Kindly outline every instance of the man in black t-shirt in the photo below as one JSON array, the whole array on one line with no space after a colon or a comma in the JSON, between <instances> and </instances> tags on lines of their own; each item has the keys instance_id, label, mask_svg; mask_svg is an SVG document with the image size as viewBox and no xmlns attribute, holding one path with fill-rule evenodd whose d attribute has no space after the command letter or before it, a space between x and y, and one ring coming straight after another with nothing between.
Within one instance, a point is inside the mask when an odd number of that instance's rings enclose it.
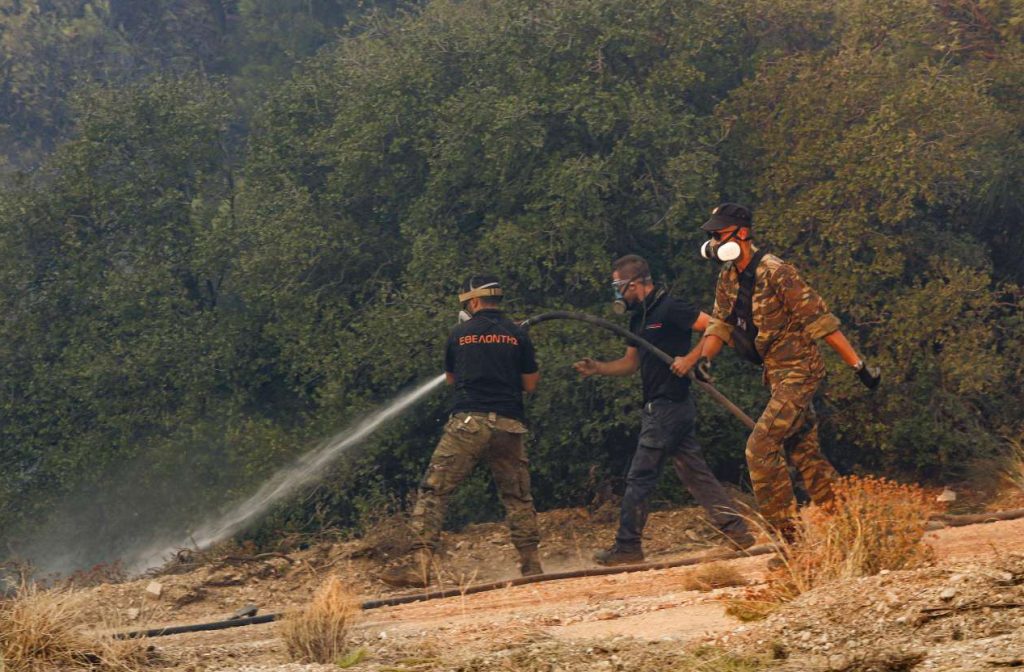
<instances>
[{"instance_id":1,"label":"man in black t-shirt","mask_svg":"<svg viewBox=\"0 0 1024 672\"><path fill-rule=\"evenodd\" d=\"M630 463L625 494L622 501L619 527L614 545L594 555L594 560L603 565L626 564L643 561L641 541L648 510L648 499L655 488L667 458L671 456L677 475L729 543L744 549L755 542L734 503L708 467L695 436L696 412L688 378L674 372L689 370L696 361L701 345L690 350L692 330L703 331L711 318L690 303L672 296L653 283L647 261L636 255L626 255L613 264L612 282L617 298L631 310L630 330L676 359L671 368L647 351L628 344L623 358L606 362L586 358L573 365L584 378L593 375L625 376L641 370L644 403L639 443Z\"/></svg>"},{"instance_id":2,"label":"man in black t-shirt","mask_svg":"<svg viewBox=\"0 0 1024 672\"><path fill-rule=\"evenodd\" d=\"M430 584L434 554L439 545L441 528L448 498L482 458L488 462L506 512L513 544L519 552L521 573L525 576L542 573L538 552L539 533L530 488L530 480L524 442L526 431L522 391L533 392L537 385L539 376L533 345L525 331L498 310L503 291L495 277L475 276L468 280L459 296L467 319L453 329L446 344L445 369L447 382L454 387L451 414L421 484L411 518L411 527L416 536L413 557L381 575L382 581L397 587L424 587Z\"/></svg>"}]
</instances>

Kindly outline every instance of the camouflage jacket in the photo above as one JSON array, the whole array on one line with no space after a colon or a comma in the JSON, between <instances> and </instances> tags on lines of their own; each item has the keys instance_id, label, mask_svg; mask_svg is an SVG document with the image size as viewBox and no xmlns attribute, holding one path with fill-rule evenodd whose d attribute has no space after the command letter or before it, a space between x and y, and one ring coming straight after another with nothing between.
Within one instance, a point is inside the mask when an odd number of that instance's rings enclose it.
<instances>
[{"instance_id":1,"label":"camouflage jacket","mask_svg":"<svg viewBox=\"0 0 1024 672\"><path fill-rule=\"evenodd\" d=\"M759 331L754 346L763 359L766 381L773 385L781 380L794 381L806 379L820 380L825 371L822 355L815 341L836 331L841 326L838 318L831 313L820 296L802 280L793 266L770 254L765 254L757 267L752 300L754 324ZM733 326L725 322L732 311L739 288L739 271L731 261L721 270L716 289L716 297L712 317L706 333L717 336L731 345Z\"/></svg>"}]
</instances>

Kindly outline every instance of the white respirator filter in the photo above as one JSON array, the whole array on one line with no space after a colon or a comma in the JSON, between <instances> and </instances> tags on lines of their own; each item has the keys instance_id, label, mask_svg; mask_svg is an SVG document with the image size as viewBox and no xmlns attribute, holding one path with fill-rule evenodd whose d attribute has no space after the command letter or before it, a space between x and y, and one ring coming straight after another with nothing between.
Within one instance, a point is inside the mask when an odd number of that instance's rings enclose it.
<instances>
[{"instance_id":1,"label":"white respirator filter","mask_svg":"<svg viewBox=\"0 0 1024 672\"><path fill-rule=\"evenodd\" d=\"M736 242L731 240L717 246L713 240L708 240L700 246L700 254L702 258L722 262L727 262L737 260L741 255L741 246Z\"/></svg>"},{"instance_id":2,"label":"white respirator filter","mask_svg":"<svg viewBox=\"0 0 1024 672\"><path fill-rule=\"evenodd\" d=\"M741 247L736 241L729 241L714 248L715 255L718 260L722 262L727 262L737 260L741 255Z\"/></svg>"}]
</instances>

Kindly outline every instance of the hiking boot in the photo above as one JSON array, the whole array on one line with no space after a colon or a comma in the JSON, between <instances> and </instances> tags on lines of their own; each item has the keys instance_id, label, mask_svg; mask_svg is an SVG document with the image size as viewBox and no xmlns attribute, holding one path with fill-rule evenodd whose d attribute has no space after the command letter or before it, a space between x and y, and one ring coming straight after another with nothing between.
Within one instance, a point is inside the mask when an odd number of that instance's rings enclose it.
<instances>
[{"instance_id":1,"label":"hiking boot","mask_svg":"<svg viewBox=\"0 0 1024 672\"><path fill-rule=\"evenodd\" d=\"M756 537L746 529L736 532L723 532L724 539L721 544L735 550L744 550L753 546L756 542Z\"/></svg>"},{"instance_id":2,"label":"hiking boot","mask_svg":"<svg viewBox=\"0 0 1024 672\"><path fill-rule=\"evenodd\" d=\"M399 588L410 587L427 587L430 583L432 553L426 549L419 549L413 553L411 557L403 563L390 568L381 573L378 578L383 582L393 587Z\"/></svg>"},{"instance_id":3,"label":"hiking boot","mask_svg":"<svg viewBox=\"0 0 1024 672\"><path fill-rule=\"evenodd\" d=\"M518 549L520 557L520 571L522 576L531 576L543 574L543 570L541 564L537 545L523 547Z\"/></svg>"},{"instance_id":4,"label":"hiking boot","mask_svg":"<svg viewBox=\"0 0 1024 672\"><path fill-rule=\"evenodd\" d=\"M643 562L644 556L642 552L639 548L633 549L624 548L614 544L612 547L595 553L593 557L594 561L602 566L608 566L634 564Z\"/></svg>"}]
</instances>

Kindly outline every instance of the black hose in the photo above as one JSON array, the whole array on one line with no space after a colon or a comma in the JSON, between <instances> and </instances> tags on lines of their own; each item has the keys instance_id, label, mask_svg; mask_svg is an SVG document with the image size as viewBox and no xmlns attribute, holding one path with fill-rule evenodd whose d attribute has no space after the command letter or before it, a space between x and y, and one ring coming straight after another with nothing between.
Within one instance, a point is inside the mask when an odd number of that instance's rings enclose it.
<instances>
[{"instance_id":1,"label":"black hose","mask_svg":"<svg viewBox=\"0 0 1024 672\"><path fill-rule=\"evenodd\" d=\"M171 626L146 630L140 630L114 634L113 638L117 640L158 637L193 632L218 630L270 622L281 619L285 614L279 612L265 615L211 622L178 626Z\"/></svg>"},{"instance_id":2,"label":"black hose","mask_svg":"<svg viewBox=\"0 0 1024 672\"><path fill-rule=\"evenodd\" d=\"M645 349L670 367L675 359L648 341L636 335L619 325L592 315L567 311L550 311L529 318L521 323L522 327L526 328L542 322L559 319L565 319L585 322L608 330L622 337L632 344ZM691 380L750 429L754 429L755 423L746 413L727 398L711 384L697 379L690 371L689 376Z\"/></svg>"},{"instance_id":3,"label":"black hose","mask_svg":"<svg viewBox=\"0 0 1024 672\"><path fill-rule=\"evenodd\" d=\"M449 597L462 596L523 585L558 580L666 569L767 554L776 550L773 544L765 544L744 550L730 551L672 561L592 568L565 572L543 574L485 583L467 587L437 590L396 596L362 602L360 608L366 610ZM114 639L132 639L146 637L156 637L193 632L218 630L277 621L285 616L284 611L265 615L188 625L133 631L115 634Z\"/></svg>"},{"instance_id":4,"label":"black hose","mask_svg":"<svg viewBox=\"0 0 1024 672\"><path fill-rule=\"evenodd\" d=\"M359 606L364 610L484 592L516 586L563 579L665 569L768 554L776 551L774 544L763 544L749 549L671 561L611 567L592 568L567 572L545 574L475 585L467 588L438 590L366 601ZM157 637L192 632L217 630L264 623L279 620L285 616L284 611L258 616L196 624L126 632L113 635L114 639L128 639L146 637ZM973 515L952 515L946 514L933 517L925 528L930 530L1019 519L1024 518L1024 508Z\"/></svg>"},{"instance_id":5,"label":"black hose","mask_svg":"<svg viewBox=\"0 0 1024 672\"><path fill-rule=\"evenodd\" d=\"M564 572L542 574L480 584L459 589L458 588L438 590L422 593L397 596L364 602L360 607L364 610L442 598L461 596L518 586L549 581L665 569L696 565L751 556L757 556L775 552L777 547L773 544L764 544L744 550L726 551L709 555L662 562L590 568Z\"/></svg>"}]
</instances>

